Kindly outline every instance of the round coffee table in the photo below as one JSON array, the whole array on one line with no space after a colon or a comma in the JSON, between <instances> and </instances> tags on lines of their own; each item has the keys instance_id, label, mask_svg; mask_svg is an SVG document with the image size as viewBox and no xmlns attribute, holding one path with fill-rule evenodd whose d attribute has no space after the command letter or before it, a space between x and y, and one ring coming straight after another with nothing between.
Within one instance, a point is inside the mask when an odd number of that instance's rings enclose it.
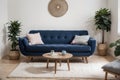
<instances>
[{"instance_id":1,"label":"round coffee table","mask_svg":"<svg viewBox=\"0 0 120 80\"><path fill-rule=\"evenodd\" d=\"M70 70L69 60L73 55L69 53L67 53L64 55L63 56L61 52L56 52L53 54L57 54L55 55L51 55L51 53L47 53L43 54L43 57L47 58L47 64L46 68L48 68L49 62L50 59L54 59L55 65L55 73L56 75L57 63L58 62L59 62L61 67L61 62L62 60L66 60L67 62L68 70Z\"/></svg>"}]
</instances>

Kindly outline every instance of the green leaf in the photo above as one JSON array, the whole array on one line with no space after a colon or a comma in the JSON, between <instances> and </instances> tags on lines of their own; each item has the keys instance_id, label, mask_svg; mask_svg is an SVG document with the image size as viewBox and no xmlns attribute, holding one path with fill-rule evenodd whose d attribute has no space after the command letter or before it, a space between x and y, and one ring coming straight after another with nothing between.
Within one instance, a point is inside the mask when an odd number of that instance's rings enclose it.
<instances>
[{"instance_id":1,"label":"green leaf","mask_svg":"<svg viewBox=\"0 0 120 80\"><path fill-rule=\"evenodd\" d=\"M120 39L119 39L115 42L118 44L120 44Z\"/></svg>"},{"instance_id":2,"label":"green leaf","mask_svg":"<svg viewBox=\"0 0 120 80\"><path fill-rule=\"evenodd\" d=\"M116 50L114 51L115 55L115 56L119 56L120 54L120 50Z\"/></svg>"},{"instance_id":3,"label":"green leaf","mask_svg":"<svg viewBox=\"0 0 120 80\"><path fill-rule=\"evenodd\" d=\"M111 43L111 44L108 46L112 48L113 47L117 45L115 43Z\"/></svg>"}]
</instances>

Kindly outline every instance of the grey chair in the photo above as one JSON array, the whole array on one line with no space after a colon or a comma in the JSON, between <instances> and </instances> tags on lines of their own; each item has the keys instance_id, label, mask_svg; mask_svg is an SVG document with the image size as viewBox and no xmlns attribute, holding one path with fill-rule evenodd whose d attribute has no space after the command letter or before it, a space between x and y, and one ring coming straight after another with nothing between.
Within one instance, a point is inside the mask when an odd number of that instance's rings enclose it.
<instances>
[{"instance_id":1,"label":"grey chair","mask_svg":"<svg viewBox=\"0 0 120 80\"><path fill-rule=\"evenodd\" d=\"M115 75L115 79L116 78L120 78L120 60L116 60L114 61L113 61L103 66L102 68L105 72L105 80L107 80L108 73ZM117 79L119 80L120 80L120 79Z\"/></svg>"}]
</instances>

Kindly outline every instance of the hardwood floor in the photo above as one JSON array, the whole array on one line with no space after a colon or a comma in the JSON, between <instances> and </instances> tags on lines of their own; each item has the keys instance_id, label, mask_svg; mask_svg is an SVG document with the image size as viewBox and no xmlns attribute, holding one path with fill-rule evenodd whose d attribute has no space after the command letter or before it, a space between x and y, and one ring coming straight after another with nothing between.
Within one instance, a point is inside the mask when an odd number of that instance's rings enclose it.
<instances>
[{"instance_id":1,"label":"hardwood floor","mask_svg":"<svg viewBox=\"0 0 120 80\"><path fill-rule=\"evenodd\" d=\"M18 64L22 61L26 61L26 59L27 58L23 57L19 60L9 60L7 56L5 57L1 60L0 61L0 78L3 78L1 79L0 80L104 80L102 79L88 79L74 78L54 78L50 79L44 78L40 79L42 78L7 78L7 75L11 73L9 72L13 72L11 71L14 70ZM114 59L110 56L102 56L109 61L112 61ZM89 58L88 57L88 59L89 59ZM89 63L88 62L88 64L89 64Z\"/></svg>"}]
</instances>

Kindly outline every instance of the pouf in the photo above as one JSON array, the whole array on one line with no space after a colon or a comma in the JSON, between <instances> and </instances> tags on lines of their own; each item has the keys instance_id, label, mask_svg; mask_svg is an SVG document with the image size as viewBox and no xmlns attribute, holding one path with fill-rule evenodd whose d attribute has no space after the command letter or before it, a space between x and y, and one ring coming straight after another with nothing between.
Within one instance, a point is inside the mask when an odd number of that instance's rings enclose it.
<instances>
[{"instance_id":1,"label":"pouf","mask_svg":"<svg viewBox=\"0 0 120 80\"><path fill-rule=\"evenodd\" d=\"M115 75L116 76L120 76L120 60L117 60L113 61L103 66L102 69L106 72L105 79L106 80L107 80L107 73L111 73Z\"/></svg>"},{"instance_id":2,"label":"pouf","mask_svg":"<svg viewBox=\"0 0 120 80\"><path fill-rule=\"evenodd\" d=\"M120 60L116 60L114 61L113 61L107 64L102 67L105 71L114 72L112 73L120 74Z\"/></svg>"}]
</instances>

